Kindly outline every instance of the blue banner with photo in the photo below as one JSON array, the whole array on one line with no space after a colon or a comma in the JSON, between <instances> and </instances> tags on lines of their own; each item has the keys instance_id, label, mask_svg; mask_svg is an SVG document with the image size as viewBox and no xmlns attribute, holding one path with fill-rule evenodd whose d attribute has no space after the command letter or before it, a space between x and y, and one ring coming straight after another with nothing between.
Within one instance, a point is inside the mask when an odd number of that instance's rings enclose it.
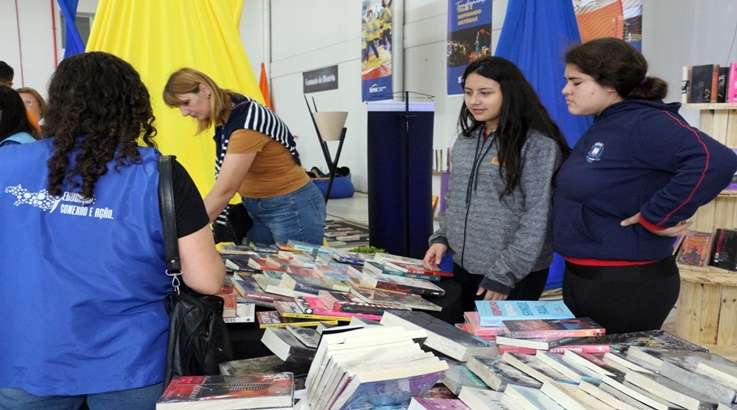
<instances>
[{"instance_id":1,"label":"blue banner with photo","mask_svg":"<svg viewBox=\"0 0 737 410\"><path fill-rule=\"evenodd\" d=\"M362 101L373 101L391 99L393 94L392 77L392 44L393 0L362 0L362 61L361 65L362 77Z\"/></svg>"},{"instance_id":2,"label":"blue banner with photo","mask_svg":"<svg viewBox=\"0 0 737 410\"><path fill-rule=\"evenodd\" d=\"M463 73L468 64L479 58L491 56L491 30L492 0L448 0L448 29L447 52L447 89L449 95L463 93L460 82Z\"/></svg>"}]
</instances>

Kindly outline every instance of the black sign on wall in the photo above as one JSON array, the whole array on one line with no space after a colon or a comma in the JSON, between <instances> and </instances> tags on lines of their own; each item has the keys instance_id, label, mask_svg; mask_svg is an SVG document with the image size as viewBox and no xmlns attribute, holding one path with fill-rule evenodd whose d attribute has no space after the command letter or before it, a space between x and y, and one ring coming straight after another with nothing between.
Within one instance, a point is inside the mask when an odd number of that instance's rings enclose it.
<instances>
[{"instance_id":1,"label":"black sign on wall","mask_svg":"<svg viewBox=\"0 0 737 410\"><path fill-rule=\"evenodd\" d=\"M337 64L332 66L326 67L311 71L303 72L303 91L305 94L320 91L333 90L338 88L338 68Z\"/></svg>"}]
</instances>

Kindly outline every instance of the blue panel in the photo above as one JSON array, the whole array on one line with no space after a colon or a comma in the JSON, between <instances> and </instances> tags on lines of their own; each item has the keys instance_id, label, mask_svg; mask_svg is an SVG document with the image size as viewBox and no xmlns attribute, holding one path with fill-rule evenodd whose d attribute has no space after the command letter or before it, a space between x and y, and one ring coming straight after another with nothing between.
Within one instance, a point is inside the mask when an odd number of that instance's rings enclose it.
<instances>
[{"instance_id":1,"label":"blue panel","mask_svg":"<svg viewBox=\"0 0 737 410\"><path fill-rule=\"evenodd\" d=\"M565 86L564 71L564 55L567 48L580 42L580 38L572 1L528 0L511 0L508 4L507 12L495 55L509 59L518 66L538 93L543 104L566 137L569 145L573 146L591 123L590 117L574 116L569 114L561 90ZM561 287L564 264L561 257L556 257L551 267L546 288Z\"/></svg>"}]
</instances>

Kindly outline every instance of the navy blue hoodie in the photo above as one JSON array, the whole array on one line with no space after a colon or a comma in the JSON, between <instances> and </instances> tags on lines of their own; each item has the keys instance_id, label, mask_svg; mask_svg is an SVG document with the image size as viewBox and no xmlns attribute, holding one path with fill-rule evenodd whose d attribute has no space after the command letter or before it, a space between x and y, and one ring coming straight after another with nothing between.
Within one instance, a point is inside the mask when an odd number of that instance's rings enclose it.
<instances>
[{"instance_id":1,"label":"navy blue hoodie","mask_svg":"<svg viewBox=\"0 0 737 410\"><path fill-rule=\"evenodd\" d=\"M558 172L554 197L554 250L566 257L605 260L637 261L658 260L671 255L674 238L659 236L651 232L672 226L691 217L700 206L710 201L729 184L737 167L737 155L730 149L691 126L678 113L681 104L638 100L625 100L610 106L594 119L594 123L578 142L570 156ZM641 223L625 227L620 226L620 221L639 213L643 216Z\"/></svg>"}]
</instances>

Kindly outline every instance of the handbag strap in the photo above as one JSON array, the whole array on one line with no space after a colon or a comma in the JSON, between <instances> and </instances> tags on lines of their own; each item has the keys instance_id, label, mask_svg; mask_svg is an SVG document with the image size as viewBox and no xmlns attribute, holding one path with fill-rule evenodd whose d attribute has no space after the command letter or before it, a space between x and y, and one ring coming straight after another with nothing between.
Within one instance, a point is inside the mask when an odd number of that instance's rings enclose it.
<instances>
[{"instance_id":1,"label":"handbag strap","mask_svg":"<svg viewBox=\"0 0 737 410\"><path fill-rule=\"evenodd\" d=\"M158 160L159 180L158 194L164 234L166 270L167 276L172 276L172 286L177 293L179 292L181 268L178 244L174 198L173 189L173 161L176 156L166 155L161 155Z\"/></svg>"}]
</instances>

